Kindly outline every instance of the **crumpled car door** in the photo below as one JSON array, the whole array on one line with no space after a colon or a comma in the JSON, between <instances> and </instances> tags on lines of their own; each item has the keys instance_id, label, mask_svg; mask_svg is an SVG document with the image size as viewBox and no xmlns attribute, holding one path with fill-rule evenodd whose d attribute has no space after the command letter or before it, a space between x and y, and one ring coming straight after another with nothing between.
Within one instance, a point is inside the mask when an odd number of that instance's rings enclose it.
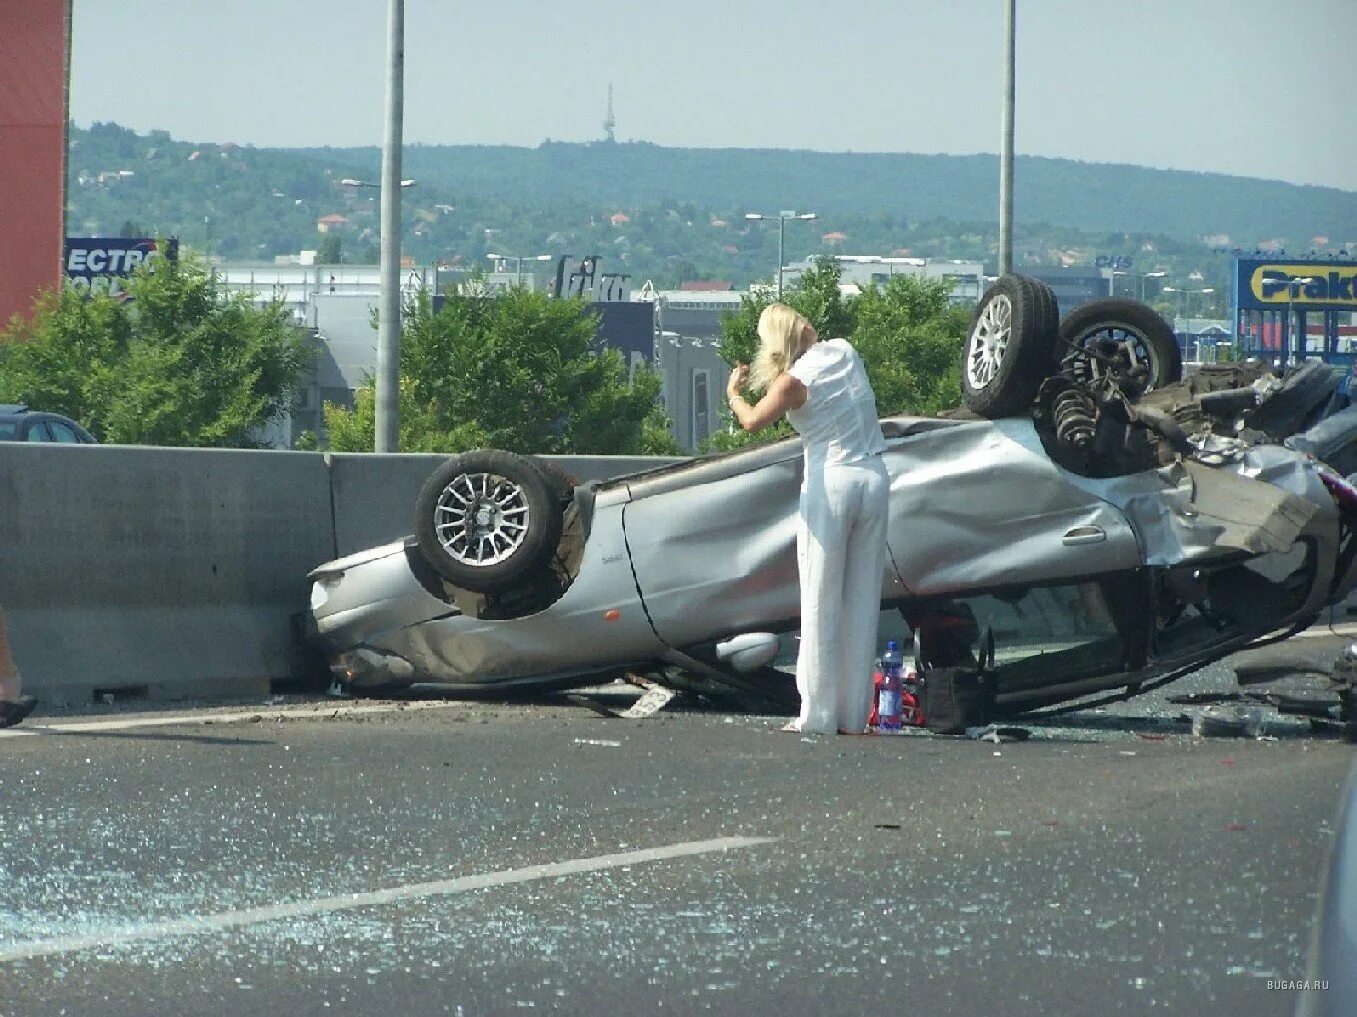
<instances>
[{"instance_id":1,"label":"crumpled car door","mask_svg":"<svg viewBox=\"0 0 1357 1017\"><path fill-rule=\"evenodd\" d=\"M1016 418L964 425L915 435L893 446L885 455L891 478L891 549L899 576L912 594L927 595L1070 580L1133 569L1143 564L1141 545L1124 515L1115 506L1077 485L1045 454L1030 421Z\"/></svg>"}]
</instances>

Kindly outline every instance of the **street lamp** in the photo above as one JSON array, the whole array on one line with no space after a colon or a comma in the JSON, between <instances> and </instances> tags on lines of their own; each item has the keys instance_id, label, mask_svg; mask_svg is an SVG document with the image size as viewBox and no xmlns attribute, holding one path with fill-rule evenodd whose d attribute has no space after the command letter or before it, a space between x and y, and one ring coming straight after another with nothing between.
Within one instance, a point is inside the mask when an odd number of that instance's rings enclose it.
<instances>
[{"instance_id":1,"label":"street lamp","mask_svg":"<svg viewBox=\"0 0 1357 1017\"><path fill-rule=\"evenodd\" d=\"M779 236L777 286L777 299L781 300L783 292L783 277L785 234L785 223L789 220L813 220L817 218L817 214L813 212L799 213L792 211L782 211L775 215L767 215L753 212L745 213L744 218L751 221L766 221L777 220L779 224Z\"/></svg>"},{"instance_id":2,"label":"street lamp","mask_svg":"<svg viewBox=\"0 0 1357 1017\"><path fill-rule=\"evenodd\" d=\"M546 262L551 260L552 256L548 254L534 256L502 255L493 253L485 255L490 260L501 261L514 260L516 264L516 287L521 288L522 280L522 261Z\"/></svg>"},{"instance_id":3,"label":"street lamp","mask_svg":"<svg viewBox=\"0 0 1357 1017\"><path fill-rule=\"evenodd\" d=\"M350 187L364 187L380 189L381 184L353 178L342 178L339 182L340 185ZM408 178L399 181L400 188L406 188L414 185L416 180Z\"/></svg>"},{"instance_id":4,"label":"street lamp","mask_svg":"<svg viewBox=\"0 0 1357 1017\"><path fill-rule=\"evenodd\" d=\"M1214 288L1209 287L1192 289L1164 286L1160 292L1176 294L1175 303L1179 308L1179 315L1182 319L1182 332L1184 344L1186 343L1189 335L1191 309L1191 295L1196 294L1206 294L1215 293ZM1177 329L1175 320L1175 333Z\"/></svg>"},{"instance_id":5,"label":"street lamp","mask_svg":"<svg viewBox=\"0 0 1357 1017\"><path fill-rule=\"evenodd\" d=\"M403 145L405 0L388 0L387 60L380 198L380 292L376 359L374 449L378 453L399 452L400 410L399 399L401 324L400 266L401 248L401 190L407 185L401 174Z\"/></svg>"},{"instance_id":6,"label":"street lamp","mask_svg":"<svg viewBox=\"0 0 1357 1017\"><path fill-rule=\"evenodd\" d=\"M1140 299L1142 303L1145 302L1145 280L1149 278L1163 278L1168 275L1167 271L1159 270L1140 274Z\"/></svg>"},{"instance_id":7,"label":"street lamp","mask_svg":"<svg viewBox=\"0 0 1357 1017\"><path fill-rule=\"evenodd\" d=\"M1294 299L1300 287L1312 284L1318 280L1314 277L1307 276L1292 278L1287 287L1287 327L1285 331L1288 341L1295 326ZM1298 344L1290 344L1298 347L1295 352L1299 353L1299 359L1303 360L1307 352L1308 338L1302 328ZM1286 349L1284 359L1284 366L1290 362L1292 350Z\"/></svg>"}]
</instances>

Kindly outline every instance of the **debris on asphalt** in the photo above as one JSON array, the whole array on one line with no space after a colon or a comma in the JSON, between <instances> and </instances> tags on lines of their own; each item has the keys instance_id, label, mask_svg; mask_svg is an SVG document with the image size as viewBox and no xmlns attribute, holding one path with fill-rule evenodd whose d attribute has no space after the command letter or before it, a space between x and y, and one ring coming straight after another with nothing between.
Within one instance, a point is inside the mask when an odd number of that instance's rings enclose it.
<instances>
[{"instance_id":1,"label":"debris on asphalt","mask_svg":"<svg viewBox=\"0 0 1357 1017\"><path fill-rule=\"evenodd\" d=\"M642 696L631 706L618 715L626 719L642 719L653 716L666 707L679 695L678 691L656 682L638 675L628 674L626 680L644 690Z\"/></svg>"},{"instance_id":2,"label":"debris on asphalt","mask_svg":"<svg viewBox=\"0 0 1357 1017\"><path fill-rule=\"evenodd\" d=\"M1207 707L1193 717L1192 734L1197 737L1243 737L1245 733L1245 723L1233 713L1211 707Z\"/></svg>"},{"instance_id":3,"label":"debris on asphalt","mask_svg":"<svg viewBox=\"0 0 1357 1017\"><path fill-rule=\"evenodd\" d=\"M967 738L994 743L1000 743L1026 741L1031 737L1031 731L1023 727L1005 725L991 724L989 725L966 728L965 734Z\"/></svg>"}]
</instances>

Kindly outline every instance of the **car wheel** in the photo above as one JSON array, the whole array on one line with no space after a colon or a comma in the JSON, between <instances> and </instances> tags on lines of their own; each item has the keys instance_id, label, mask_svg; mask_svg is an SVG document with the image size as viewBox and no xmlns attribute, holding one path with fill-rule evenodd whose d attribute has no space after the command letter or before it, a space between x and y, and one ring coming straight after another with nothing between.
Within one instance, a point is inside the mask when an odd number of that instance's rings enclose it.
<instances>
[{"instance_id":1,"label":"car wheel","mask_svg":"<svg viewBox=\"0 0 1357 1017\"><path fill-rule=\"evenodd\" d=\"M1056 320L1056 300L1047 286L1025 276L1007 273L988 288L978 304L964 345L961 378L963 399L968 409L982 417L995 418L1020 414L1030 409L1042 381L1052 373Z\"/></svg>"},{"instance_id":2,"label":"car wheel","mask_svg":"<svg viewBox=\"0 0 1357 1017\"><path fill-rule=\"evenodd\" d=\"M492 450L478 450L451 457L428 478L417 501L415 533L420 550L431 566L451 584L478 593L499 593L549 561L556 549L562 534L562 510L556 487L531 459L512 453Z\"/></svg>"},{"instance_id":3,"label":"car wheel","mask_svg":"<svg viewBox=\"0 0 1357 1017\"><path fill-rule=\"evenodd\" d=\"M1119 298L1108 298L1091 301L1071 311L1059 325L1057 351L1063 371L1078 383L1114 381L1125 395L1134 398L1182 379L1181 349L1169 324L1154 309L1136 301Z\"/></svg>"}]
</instances>

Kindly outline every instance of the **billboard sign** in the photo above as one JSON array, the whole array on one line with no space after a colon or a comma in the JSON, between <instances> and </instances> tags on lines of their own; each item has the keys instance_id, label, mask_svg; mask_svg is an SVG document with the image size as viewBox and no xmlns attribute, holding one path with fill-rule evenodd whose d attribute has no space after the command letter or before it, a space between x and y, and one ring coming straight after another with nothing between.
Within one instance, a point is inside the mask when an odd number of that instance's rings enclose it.
<instances>
[{"instance_id":1,"label":"billboard sign","mask_svg":"<svg viewBox=\"0 0 1357 1017\"><path fill-rule=\"evenodd\" d=\"M63 272L68 286L93 292L104 292L117 296L123 293L122 280L128 277L138 268L160 256L176 261L178 254L178 239L174 238L158 241L153 238L68 238L65 242Z\"/></svg>"},{"instance_id":2,"label":"billboard sign","mask_svg":"<svg viewBox=\"0 0 1357 1017\"><path fill-rule=\"evenodd\" d=\"M1357 311L1357 262L1308 261L1282 258L1239 259L1236 268L1235 291L1239 310L1272 311Z\"/></svg>"}]
</instances>

